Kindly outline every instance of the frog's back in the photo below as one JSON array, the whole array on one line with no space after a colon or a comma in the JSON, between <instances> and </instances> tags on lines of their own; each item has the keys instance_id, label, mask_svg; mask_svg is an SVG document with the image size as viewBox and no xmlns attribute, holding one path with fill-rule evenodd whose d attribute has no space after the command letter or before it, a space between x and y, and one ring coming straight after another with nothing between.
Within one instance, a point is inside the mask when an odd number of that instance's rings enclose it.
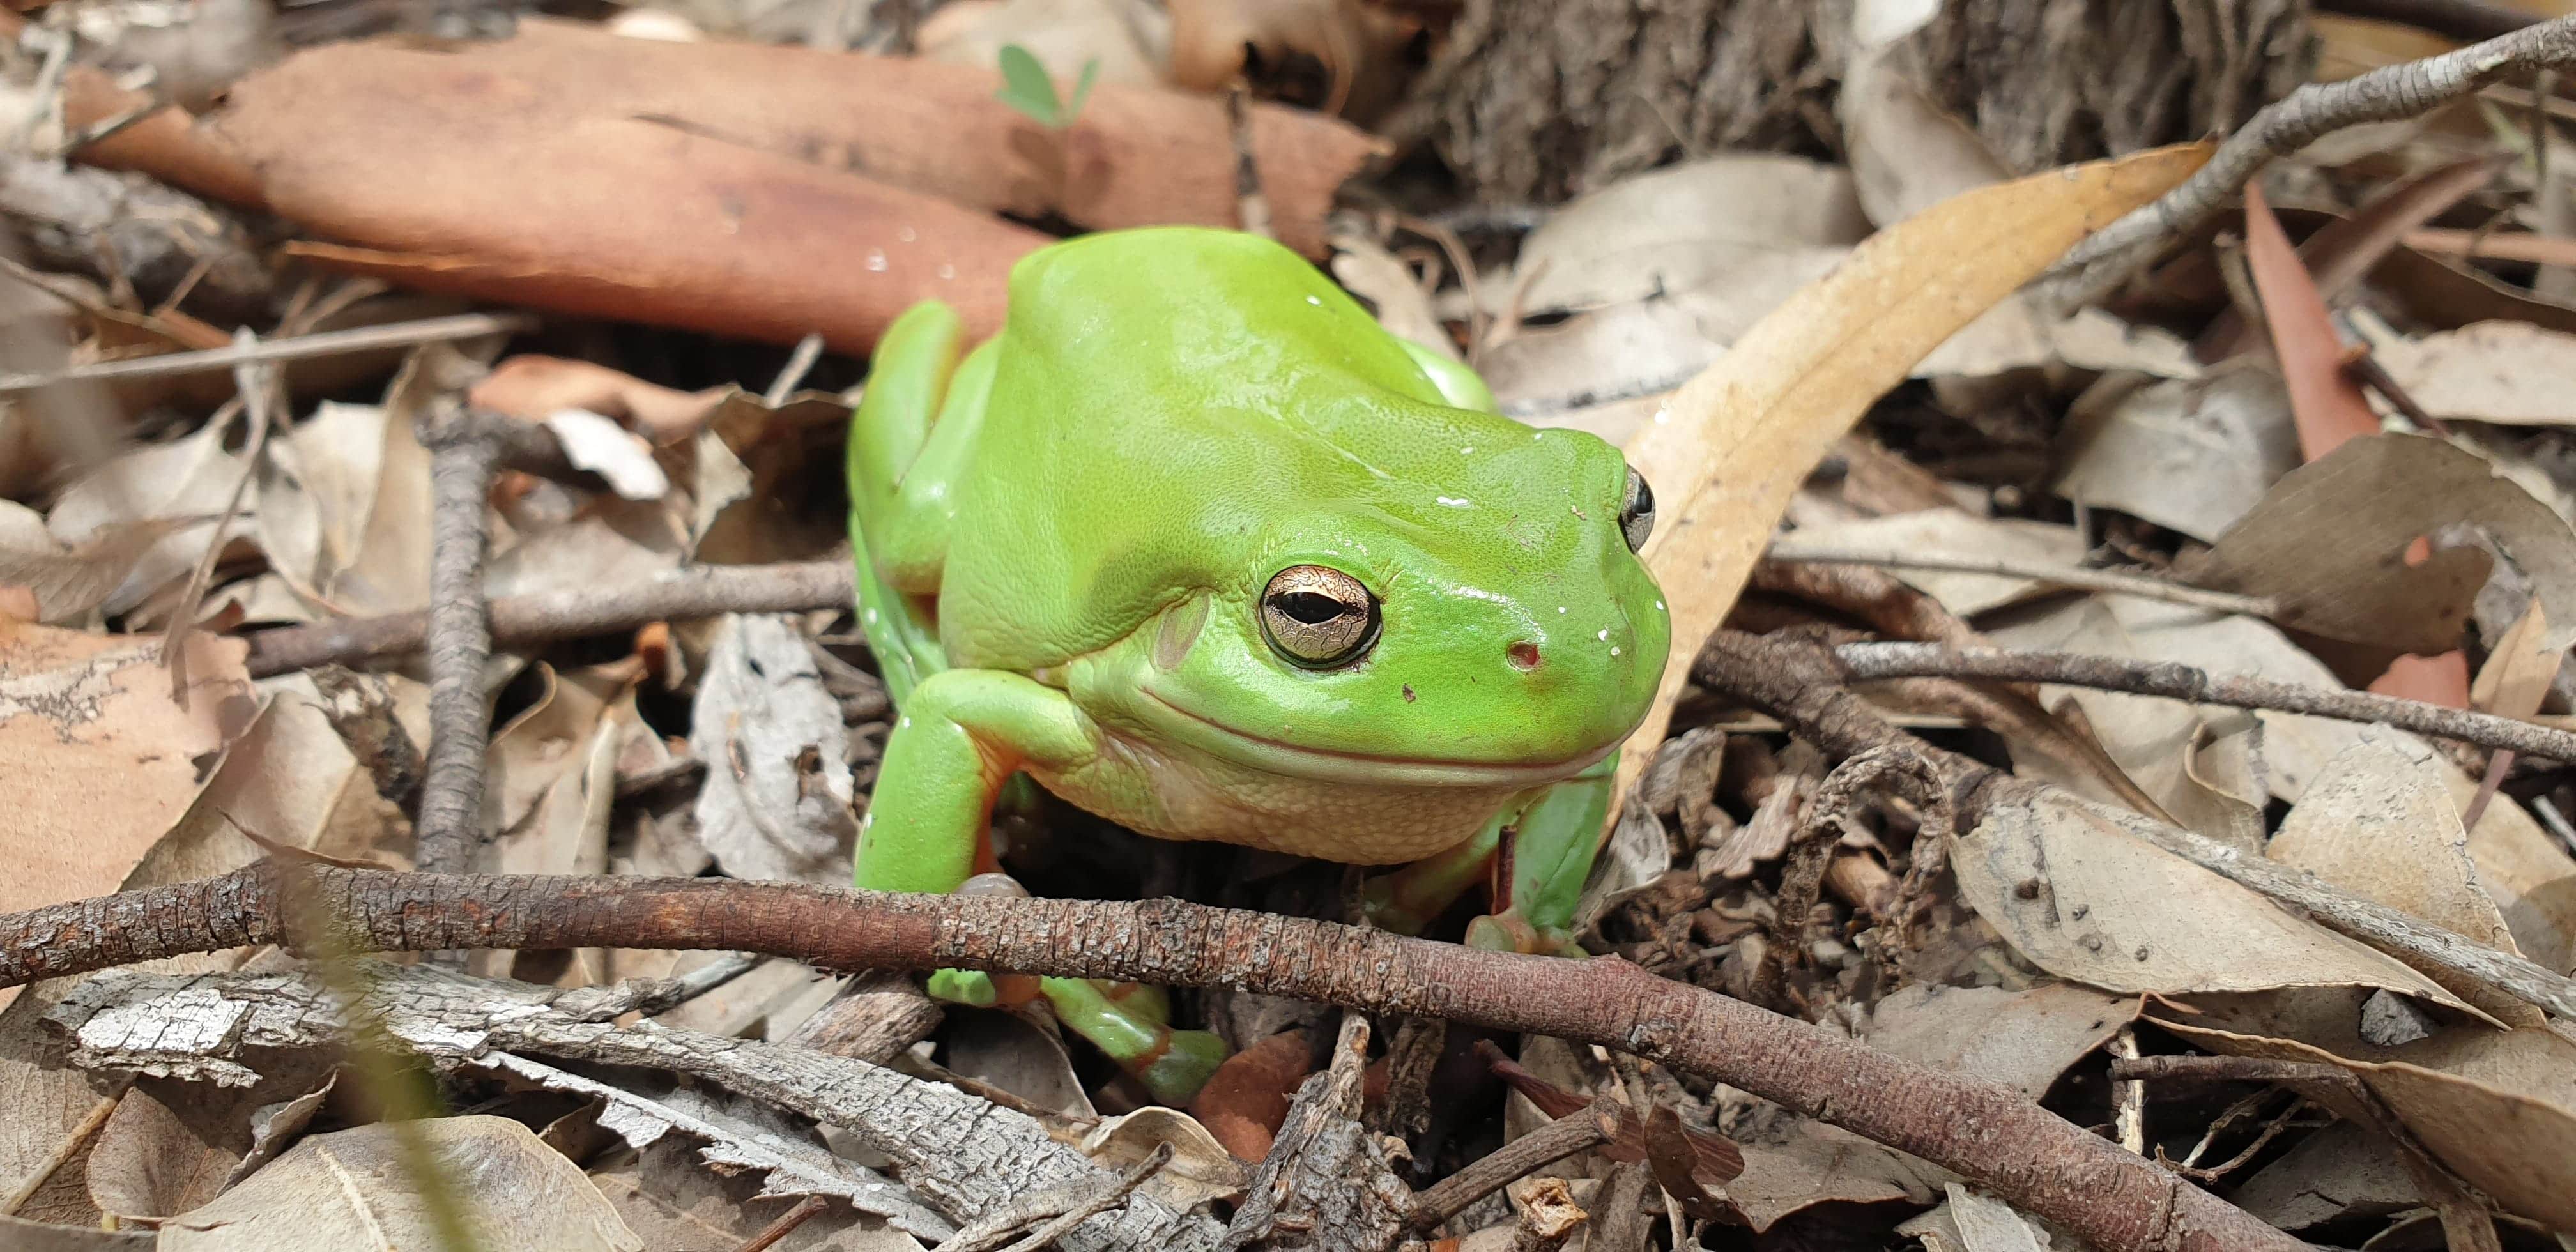
<instances>
[{"instance_id":1,"label":"frog's back","mask_svg":"<svg viewBox=\"0 0 2576 1252\"><path fill-rule=\"evenodd\" d=\"M1492 458L1506 440L1529 441L1530 431L1509 419L1449 406L1408 351L1338 287L1281 245L1236 232L1175 227L1090 235L1031 255L1015 269L989 406L974 465L958 487L959 518L941 601L942 633L958 663L1027 670L1103 648L1140 624L1181 589L1226 587L1240 578L1246 544L1281 515L1302 507L1369 507L1435 498L1427 483L1462 494L1475 478L1507 481L1529 469Z\"/></svg>"}]
</instances>

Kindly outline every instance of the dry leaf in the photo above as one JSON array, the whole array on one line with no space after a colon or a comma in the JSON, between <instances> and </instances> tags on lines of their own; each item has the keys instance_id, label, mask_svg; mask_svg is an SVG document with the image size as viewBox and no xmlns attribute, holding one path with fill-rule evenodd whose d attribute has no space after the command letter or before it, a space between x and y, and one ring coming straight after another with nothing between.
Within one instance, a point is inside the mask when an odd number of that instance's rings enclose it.
<instances>
[{"instance_id":1,"label":"dry leaf","mask_svg":"<svg viewBox=\"0 0 2576 1252\"><path fill-rule=\"evenodd\" d=\"M999 1011L950 1010L942 1037L945 1069L1018 1096L1037 1108L1076 1118L1092 1119L1098 1115L1073 1068L1071 1057L1060 1035L1018 1015Z\"/></svg>"},{"instance_id":2,"label":"dry leaf","mask_svg":"<svg viewBox=\"0 0 2576 1252\"><path fill-rule=\"evenodd\" d=\"M1627 448L1628 457L1670 503L1644 554L1671 603L1673 647L1654 705L1622 754L1616 795L1624 798L1662 738L1700 641L1724 618L1797 486L1875 399L1961 326L2036 275L2085 234L2162 193L2207 159L2202 145L2165 149L2039 175L1956 197L1873 237L1830 275L1799 292L1738 341L1720 362L1685 386Z\"/></svg>"},{"instance_id":3,"label":"dry leaf","mask_svg":"<svg viewBox=\"0 0 2576 1252\"><path fill-rule=\"evenodd\" d=\"M1240 1160L1257 1163L1266 1157L1298 1087L1313 1067L1312 1050L1303 1031L1291 1030L1270 1036L1230 1056L1215 1072L1191 1104L1190 1113Z\"/></svg>"},{"instance_id":4,"label":"dry leaf","mask_svg":"<svg viewBox=\"0 0 2576 1252\"><path fill-rule=\"evenodd\" d=\"M1151 1106L1101 1122L1084 1133L1078 1146L1098 1165L1120 1174L1141 1163L1159 1144L1170 1143L1175 1151L1170 1162L1138 1188L1185 1212L1212 1199L1238 1200L1251 1180L1251 1168L1225 1149L1209 1132L1188 1114L1161 1106Z\"/></svg>"},{"instance_id":5,"label":"dry leaf","mask_svg":"<svg viewBox=\"0 0 2576 1252\"><path fill-rule=\"evenodd\" d=\"M1873 1047L1919 1063L2004 1084L2037 1101L2065 1072L2138 1016L2138 997L2109 994L2074 983L2048 983L2018 992L1996 987L1909 986L1883 998L1872 1010L1861 1038Z\"/></svg>"},{"instance_id":6,"label":"dry leaf","mask_svg":"<svg viewBox=\"0 0 2576 1252\"><path fill-rule=\"evenodd\" d=\"M1015 43L1030 52L1060 84L1071 84L1090 71L1101 82L1155 86L1163 82L1172 18L1159 6L1140 0L1003 0L999 3L950 3L934 9L922 21L918 41L922 58L987 69L997 66L1001 47Z\"/></svg>"},{"instance_id":7,"label":"dry leaf","mask_svg":"<svg viewBox=\"0 0 2576 1252\"><path fill-rule=\"evenodd\" d=\"M2372 726L2359 740L2332 759L2287 816L2264 852L2273 861L2311 872L2328 883L2502 952L2520 955L2495 901L2480 888L2460 820L2431 765L2420 744L2402 745ZM2499 1020L2513 1026L2541 1026L2545 1020L2537 1009L2449 971L2418 965L2419 970Z\"/></svg>"},{"instance_id":8,"label":"dry leaf","mask_svg":"<svg viewBox=\"0 0 2576 1252\"><path fill-rule=\"evenodd\" d=\"M2378 432L2380 423L2360 388L2343 370L2344 349L2322 295L2263 197L2258 180L2246 186L2246 252L2298 430L2303 456L2312 463L2330 454L2345 441Z\"/></svg>"},{"instance_id":9,"label":"dry leaf","mask_svg":"<svg viewBox=\"0 0 2576 1252\"><path fill-rule=\"evenodd\" d=\"M731 876L756 879L796 879L841 885L849 880L856 825L851 813L853 787L839 702L827 691L807 641L786 615L729 615L718 628L692 718L691 751L711 766L696 807L703 843Z\"/></svg>"},{"instance_id":10,"label":"dry leaf","mask_svg":"<svg viewBox=\"0 0 2576 1252\"><path fill-rule=\"evenodd\" d=\"M2563 650L2576 636L2576 538L2565 521L2474 454L2426 436L2381 434L2351 441L2288 476L2220 538L2195 580L2206 585L2274 598L2282 604L2281 624L2330 639L2426 656L2456 650L2473 598L2488 576L2491 559L2476 547L2445 548L2412 566L2404 558L2417 539L2457 522L2484 528L2533 582L2535 598L2549 606L2549 644Z\"/></svg>"},{"instance_id":11,"label":"dry leaf","mask_svg":"<svg viewBox=\"0 0 2576 1252\"><path fill-rule=\"evenodd\" d=\"M1486 312L1501 316L1517 291L1520 314L1579 311L1700 291L1727 293L1741 286L1739 275L1766 273L1766 257L1815 257L1827 264L1801 266L1811 278L1870 233L1847 170L1797 157L1745 152L1714 155L1632 176L1557 208L1524 239L1509 281L1487 281L1480 294ZM1768 301L1744 299L1746 325L1796 288L1793 282Z\"/></svg>"},{"instance_id":12,"label":"dry leaf","mask_svg":"<svg viewBox=\"0 0 2576 1252\"><path fill-rule=\"evenodd\" d=\"M186 527L204 525L207 519L167 518L109 524L69 551L54 545L40 528L30 540L41 540L44 546L0 547L0 586L23 588L34 594L38 613L32 620L60 622L86 615L105 601L128 577L142 557L159 541Z\"/></svg>"},{"instance_id":13,"label":"dry leaf","mask_svg":"<svg viewBox=\"0 0 2576 1252\"><path fill-rule=\"evenodd\" d=\"M2082 534L2071 526L2020 519L1981 518L1951 507L1843 522L1800 526L1771 545L1774 554L1820 551L1887 554L1893 557L1931 557L1973 562L2000 562L2072 569L2080 565L2088 547ZM1952 612L1966 618L2014 602L2046 589L2043 583L2020 577L1911 568L1895 563L1885 573L1934 597Z\"/></svg>"},{"instance_id":14,"label":"dry leaf","mask_svg":"<svg viewBox=\"0 0 2576 1252\"><path fill-rule=\"evenodd\" d=\"M2437 1158L2504 1208L2565 1229L2576 1229L2576 1045L2549 1029L2490 1030L2474 1025L2450 1028L2400 1048L2378 1048L2359 1039L2359 994L2303 993L2295 997L2221 997L2186 1010L2156 1009L2157 1024L2212 1052L2335 1064L2354 1071Z\"/></svg>"},{"instance_id":15,"label":"dry leaf","mask_svg":"<svg viewBox=\"0 0 2576 1252\"><path fill-rule=\"evenodd\" d=\"M2374 345L2374 356L2409 396L2435 418L2513 425L2576 426L2576 399L2561 382L2576 370L2576 335L2519 321L2496 320L2407 339L2392 338Z\"/></svg>"},{"instance_id":16,"label":"dry leaf","mask_svg":"<svg viewBox=\"0 0 2576 1252\"><path fill-rule=\"evenodd\" d=\"M2496 642L2470 691L2475 708L2509 718L2526 719L2538 713L2566 656L2563 648L2551 648L2547 612L2541 601L2535 599Z\"/></svg>"},{"instance_id":17,"label":"dry leaf","mask_svg":"<svg viewBox=\"0 0 2576 1252\"><path fill-rule=\"evenodd\" d=\"M490 1115L464 1115L400 1123L382 1123L308 1138L225 1195L166 1224L157 1247L164 1252L210 1252L256 1246L267 1252L389 1252L401 1248L437 1246L441 1235L397 1136L408 1132L422 1140L448 1203L461 1210L479 1249L491 1252L641 1252L644 1246L578 1169L517 1121Z\"/></svg>"},{"instance_id":18,"label":"dry leaf","mask_svg":"<svg viewBox=\"0 0 2576 1252\"><path fill-rule=\"evenodd\" d=\"M1995 804L1977 827L1956 837L1952 863L1963 898L2021 954L2048 972L2116 992L2177 994L2324 985L2384 988L2465 1009L2449 991L2392 958L2285 912L2259 894L2173 855L2122 829L2137 817L2054 794Z\"/></svg>"},{"instance_id":19,"label":"dry leaf","mask_svg":"<svg viewBox=\"0 0 2576 1252\"><path fill-rule=\"evenodd\" d=\"M2421 1197L2395 1147L2363 1126L2341 1121L2300 1141L2279 1159L2257 1170L2230 1196L2233 1202L2258 1218L2288 1230L2300 1230L2337 1219L2377 1217L2422 1205Z\"/></svg>"},{"instance_id":20,"label":"dry leaf","mask_svg":"<svg viewBox=\"0 0 2576 1252\"><path fill-rule=\"evenodd\" d=\"M469 390L467 399L475 406L526 421L543 422L562 410L580 410L619 420L664 444L686 437L702 428L731 390L719 387L690 394L655 385L608 367L585 361L522 353L503 360Z\"/></svg>"},{"instance_id":21,"label":"dry leaf","mask_svg":"<svg viewBox=\"0 0 2576 1252\"><path fill-rule=\"evenodd\" d=\"M2223 364L2200 378L2156 380L2127 374L2101 380L2074 403L2056 449L2058 469L2052 490L2078 504L2117 509L2205 542L2213 542L2300 461L2286 390L2269 362L2242 358Z\"/></svg>"},{"instance_id":22,"label":"dry leaf","mask_svg":"<svg viewBox=\"0 0 2576 1252\"><path fill-rule=\"evenodd\" d=\"M329 1084L311 1072L315 1053L286 1059L286 1070L252 1087L218 1087L212 1093L181 1079L145 1079L123 1096L93 1145L86 1171L89 1193L102 1212L125 1218L160 1219L205 1205L245 1173L243 1169L261 1140L253 1115L266 1106L290 1103Z\"/></svg>"},{"instance_id":23,"label":"dry leaf","mask_svg":"<svg viewBox=\"0 0 2576 1252\"><path fill-rule=\"evenodd\" d=\"M1740 1208L1757 1234L1798 1211L1821 1204L1927 1203L1947 1176L1935 1167L1841 1129L1754 1099L1745 1114L1727 1119L1728 1134L1741 1147L1744 1171L1724 1185L1725 1195Z\"/></svg>"},{"instance_id":24,"label":"dry leaf","mask_svg":"<svg viewBox=\"0 0 2576 1252\"><path fill-rule=\"evenodd\" d=\"M1434 310L1422 282L1406 263L1369 238L1338 232L1330 239L1335 252L1329 265L1333 276L1344 288L1365 301L1386 331L1455 361L1462 359L1455 343Z\"/></svg>"},{"instance_id":25,"label":"dry leaf","mask_svg":"<svg viewBox=\"0 0 2576 1252\"><path fill-rule=\"evenodd\" d=\"M112 615L127 612L167 584L186 580L216 537L216 523L248 466L243 457L224 448L225 439L236 432L234 423L210 423L197 432L174 442L133 448L98 466L67 488L47 515L47 527L57 541L76 550L118 527L150 521L194 520L195 524L175 525L135 560L131 573L97 606ZM253 518L241 514L224 531L225 540L254 533Z\"/></svg>"},{"instance_id":26,"label":"dry leaf","mask_svg":"<svg viewBox=\"0 0 2576 1252\"><path fill-rule=\"evenodd\" d=\"M2576 966L2576 898L2552 900L2548 885L2576 876L2576 861L2508 795L2497 795L2469 837L2469 853L2478 865L2480 884L2498 900L2524 954L2556 969ZM2213 616L2205 611L2123 597L2103 597L2099 602L2115 615L2140 659L2183 663L2216 674L2246 674L2286 683L2336 688L2343 685L2330 669L2267 622L2245 616ZM2334 757L2362 738L2365 728L2352 722L2260 710L2267 782L2275 799L2296 802ZM2435 766L2457 809L2466 807L2479 781L2443 761ZM2428 751L2420 739L2381 730L2411 754Z\"/></svg>"},{"instance_id":27,"label":"dry leaf","mask_svg":"<svg viewBox=\"0 0 2576 1252\"><path fill-rule=\"evenodd\" d=\"M255 706L244 666L245 643L191 635L187 703L174 702L157 637L99 635L28 625L0 625L0 773L10 778L19 854L0 888L0 912L102 895L119 888L143 856L184 813L205 783L209 765L228 741L248 726ZM0 990L0 1005L17 994Z\"/></svg>"}]
</instances>

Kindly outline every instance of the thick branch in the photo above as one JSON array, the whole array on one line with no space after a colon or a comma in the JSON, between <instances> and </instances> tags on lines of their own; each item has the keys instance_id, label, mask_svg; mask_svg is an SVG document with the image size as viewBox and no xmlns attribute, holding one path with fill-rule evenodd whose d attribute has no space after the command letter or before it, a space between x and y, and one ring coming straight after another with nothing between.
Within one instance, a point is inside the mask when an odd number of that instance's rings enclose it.
<instances>
[{"instance_id":1,"label":"thick branch","mask_svg":"<svg viewBox=\"0 0 2576 1252\"><path fill-rule=\"evenodd\" d=\"M1900 743L1936 762L1949 777L1962 829L1975 825L1994 805L2034 800L2077 803L2146 841L2383 952L2434 964L2564 1018L2576 1018L2576 982L2524 958L2495 950L2377 903L2331 887L2318 878L2186 830L2118 808L2082 801L1905 736L1849 690L1835 650L1786 636L1756 637L1724 629L1714 633L1693 666L1693 678L1703 686L1771 713L1798 735L1838 758Z\"/></svg>"},{"instance_id":2,"label":"thick branch","mask_svg":"<svg viewBox=\"0 0 2576 1252\"><path fill-rule=\"evenodd\" d=\"M2068 308L2090 302L2122 281L2133 264L2154 248L2199 226L2215 214L2273 158L2301 150L2329 133L2356 125L2414 118L2489 84L2576 63L2576 15L2534 25L2435 57L2381 67L2340 82L2306 84L2261 111L2221 145L2203 169L2156 201L2130 213L2073 248L2052 272L2057 301Z\"/></svg>"},{"instance_id":3,"label":"thick branch","mask_svg":"<svg viewBox=\"0 0 2576 1252\"><path fill-rule=\"evenodd\" d=\"M1839 644L1831 653L1842 680L1857 681L1919 677L1967 678L2067 685L2242 708L2270 710L2366 723L2382 723L2404 730L2547 759L2576 762L2576 733L2528 721L2365 692L2280 682L2248 676L2217 676L2187 665L2094 655L1946 648L1939 645L1897 642Z\"/></svg>"},{"instance_id":4,"label":"thick branch","mask_svg":"<svg viewBox=\"0 0 2576 1252\"><path fill-rule=\"evenodd\" d=\"M631 629L653 621L705 618L731 613L795 612L848 606L852 599L852 570L847 560L760 566L707 566L621 587L537 593L489 601L491 633L496 646L514 647ZM254 676L263 677L326 664L352 664L416 652L424 645L428 616L423 612L376 617L339 619L251 634L248 666Z\"/></svg>"},{"instance_id":5,"label":"thick branch","mask_svg":"<svg viewBox=\"0 0 2576 1252\"><path fill-rule=\"evenodd\" d=\"M608 877L442 876L265 863L229 876L0 916L0 986L179 954L293 940L314 913L335 917L349 944L379 950L615 947L738 950L789 956L828 968L965 968L1190 986L1224 985L1384 1013L1422 1015L1597 1044L1702 1074L1946 1167L2107 1250L2301 1249L2300 1242L2047 1112L2000 1085L1903 1061L1851 1039L1609 959L1579 960L1487 952L1302 919L1158 900L1140 903L888 895L776 882ZM288 896L325 906L287 914Z\"/></svg>"}]
</instances>

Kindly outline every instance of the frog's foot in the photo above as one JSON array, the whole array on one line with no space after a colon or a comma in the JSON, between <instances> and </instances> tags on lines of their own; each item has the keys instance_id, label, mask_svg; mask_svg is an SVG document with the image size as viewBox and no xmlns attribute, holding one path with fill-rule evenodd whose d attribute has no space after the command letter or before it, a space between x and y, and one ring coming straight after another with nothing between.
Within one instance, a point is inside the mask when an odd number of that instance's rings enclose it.
<instances>
[{"instance_id":1,"label":"frog's foot","mask_svg":"<svg viewBox=\"0 0 2576 1252\"><path fill-rule=\"evenodd\" d=\"M1039 983L1062 1024L1097 1047L1146 1088L1156 1100L1173 1107L1186 1107L1229 1053L1222 1041L1209 1031L1173 1030L1168 1023L1168 1000L1159 989L1094 980L1049 977Z\"/></svg>"},{"instance_id":2,"label":"frog's foot","mask_svg":"<svg viewBox=\"0 0 2576 1252\"><path fill-rule=\"evenodd\" d=\"M1574 778L1551 786L1521 809L1501 847L1495 873L1494 912L1471 922L1464 939L1468 946L1489 950L1573 956L1586 955L1573 936L1572 926L1582 889L1596 861L1617 759L1615 754Z\"/></svg>"},{"instance_id":3,"label":"frog's foot","mask_svg":"<svg viewBox=\"0 0 2576 1252\"><path fill-rule=\"evenodd\" d=\"M1408 936L1420 935L1470 889L1488 879L1504 825L1512 814L1507 810L1459 846L1363 882L1361 908L1368 923L1380 929Z\"/></svg>"}]
</instances>

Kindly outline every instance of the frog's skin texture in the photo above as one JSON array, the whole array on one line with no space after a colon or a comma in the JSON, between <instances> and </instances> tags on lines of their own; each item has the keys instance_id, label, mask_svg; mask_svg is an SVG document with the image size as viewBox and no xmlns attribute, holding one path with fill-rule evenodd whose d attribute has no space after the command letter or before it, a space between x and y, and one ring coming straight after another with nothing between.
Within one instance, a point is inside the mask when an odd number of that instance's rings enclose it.
<instances>
[{"instance_id":1,"label":"frog's skin texture","mask_svg":"<svg viewBox=\"0 0 2576 1252\"><path fill-rule=\"evenodd\" d=\"M1667 655L1668 625L1659 590L1631 550L1647 506L1617 449L1580 431L1530 429L1493 413L1490 393L1469 373L1391 336L1338 287L1282 246L1233 231L1167 228L1090 235L1031 254L1013 270L1005 330L962 358L958 317L936 302L911 309L885 335L851 431L849 470L862 619L899 710L861 836L856 881L864 888L947 893L976 872L995 795L1018 772L1072 803L1150 835L1226 842L1368 866L1432 860L1371 890L1383 925L1417 928L1487 872L1508 825L1520 823L1496 910L1471 937L1494 947L1557 948L1595 851L1614 749L1644 715ZM1045 982L1059 1013L1168 1097L1190 1086L1213 1041L1170 1033L1152 1005L1129 1012L1101 985ZM1354 612L1374 602L1374 642L1319 661L1315 649L1366 637ZM933 988L989 1002L991 980L950 974ZM1325 645L1298 642L1299 622L1327 612ZM1272 583L1291 567L1321 567L1320 583Z\"/></svg>"}]
</instances>

